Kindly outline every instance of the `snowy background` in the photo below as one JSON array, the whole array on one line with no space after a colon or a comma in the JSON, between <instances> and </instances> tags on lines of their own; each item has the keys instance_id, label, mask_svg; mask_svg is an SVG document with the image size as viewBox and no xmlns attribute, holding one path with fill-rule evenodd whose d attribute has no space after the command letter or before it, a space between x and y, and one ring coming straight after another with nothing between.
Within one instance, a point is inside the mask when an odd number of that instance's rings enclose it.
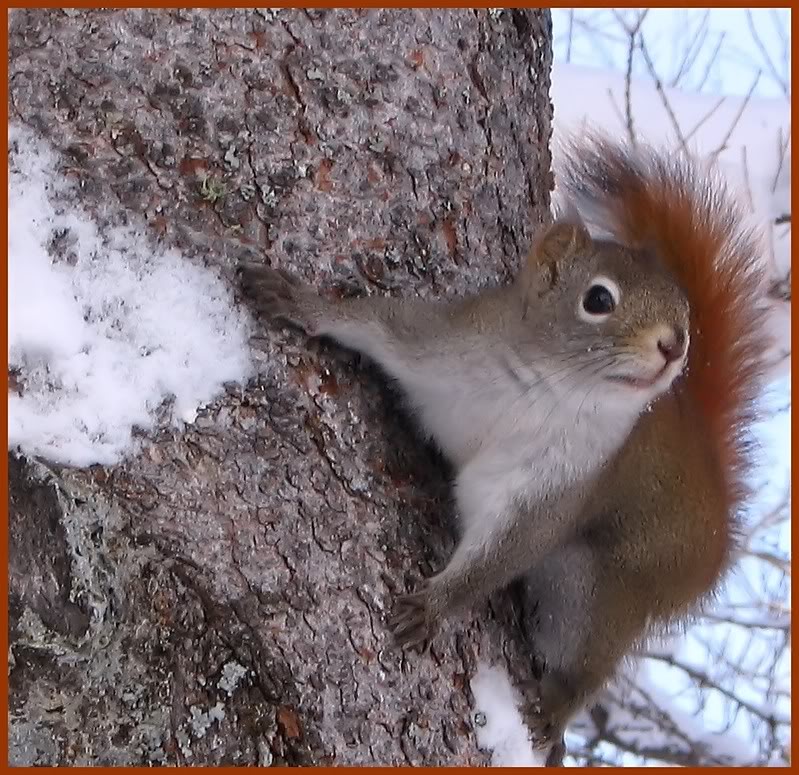
<instances>
[{"instance_id":1,"label":"snowy background","mask_svg":"<svg viewBox=\"0 0 799 775\"><path fill-rule=\"evenodd\" d=\"M559 140L587 123L625 137L675 147L719 166L749 206L753 223L764 233L764 257L772 273L772 375L762 432L762 466L754 475L759 495L750 515L739 569L716 608L685 635L657 645L600 700L599 710L585 714L569 739L570 763L681 763L692 756L709 763L785 762L789 736L789 605L790 229L790 12L786 10L553 10L556 63L553 73L555 175ZM231 292L218 276L172 252L155 251L140 223L105 233L72 203L68 187L55 184L53 152L12 126L9 138L9 446L68 465L111 464L136 451L139 434L164 420L177 426L194 420L197 409L220 393L226 383L244 383L251 373L246 314L233 308ZM480 746L492 750L496 764L532 764L535 760L514 707L513 690L497 666L483 666L472 683L476 703L475 726Z\"/></svg>"}]
</instances>

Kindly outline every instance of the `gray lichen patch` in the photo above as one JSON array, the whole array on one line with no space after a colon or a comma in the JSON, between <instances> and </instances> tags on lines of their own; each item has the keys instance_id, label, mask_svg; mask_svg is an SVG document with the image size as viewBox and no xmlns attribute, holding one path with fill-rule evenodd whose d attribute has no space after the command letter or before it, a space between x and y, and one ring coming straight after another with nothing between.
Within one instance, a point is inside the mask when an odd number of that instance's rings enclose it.
<instances>
[{"instance_id":1,"label":"gray lichen patch","mask_svg":"<svg viewBox=\"0 0 799 775\"><path fill-rule=\"evenodd\" d=\"M234 660L225 664L222 669L222 674L218 682L219 689L225 692L228 696L232 695L244 677L248 674L249 670Z\"/></svg>"},{"instance_id":2,"label":"gray lichen patch","mask_svg":"<svg viewBox=\"0 0 799 775\"><path fill-rule=\"evenodd\" d=\"M190 722L191 729L195 737L199 738L203 738L211 727L216 722L220 722L225 719L224 703L218 702L206 712L194 705L190 706L189 711L191 715Z\"/></svg>"}]
</instances>

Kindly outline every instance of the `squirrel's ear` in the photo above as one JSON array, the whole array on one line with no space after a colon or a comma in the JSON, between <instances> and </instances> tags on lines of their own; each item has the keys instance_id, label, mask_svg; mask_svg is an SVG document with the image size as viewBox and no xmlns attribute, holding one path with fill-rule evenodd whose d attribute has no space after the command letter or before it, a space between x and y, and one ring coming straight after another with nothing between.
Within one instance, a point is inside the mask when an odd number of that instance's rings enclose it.
<instances>
[{"instance_id":1,"label":"squirrel's ear","mask_svg":"<svg viewBox=\"0 0 799 775\"><path fill-rule=\"evenodd\" d=\"M530 259L531 263L542 264L553 264L563 260L567 260L587 251L591 244L591 238L586 228L581 222L573 223L567 220L558 220L544 231L535 244Z\"/></svg>"},{"instance_id":2,"label":"squirrel's ear","mask_svg":"<svg viewBox=\"0 0 799 775\"><path fill-rule=\"evenodd\" d=\"M562 198L555 207L554 223L568 223L577 226L585 227L584 221L579 211L574 202L571 198Z\"/></svg>"}]
</instances>

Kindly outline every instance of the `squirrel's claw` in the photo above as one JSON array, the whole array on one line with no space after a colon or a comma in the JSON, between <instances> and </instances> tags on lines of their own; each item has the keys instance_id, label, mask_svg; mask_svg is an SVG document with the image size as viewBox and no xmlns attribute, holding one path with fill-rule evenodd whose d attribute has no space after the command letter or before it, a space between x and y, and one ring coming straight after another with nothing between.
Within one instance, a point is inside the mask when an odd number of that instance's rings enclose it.
<instances>
[{"instance_id":1,"label":"squirrel's claw","mask_svg":"<svg viewBox=\"0 0 799 775\"><path fill-rule=\"evenodd\" d=\"M557 767L562 766L566 750L562 732L559 732L557 726L545 717L542 707L540 698L536 696L533 700L526 704L523 714L524 720L531 734L531 741L534 747L539 750L549 748L545 766L550 767Z\"/></svg>"},{"instance_id":2,"label":"squirrel's claw","mask_svg":"<svg viewBox=\"0 0 799 775\"><path fill-rule=\"evenodd\" d=\"M274 269L259 263L243 262L237 266L237 273L242 291L252 302L255 309L265 317L282 321L299 328L312 335L313 331L304 302L313 293L304 282L289 272L279 269Z\"/></svg>"},{"instance_id":3,"label":"squirrel's claw","mask_svg":"<svg viewBox=\"0 0 799 775\"><path fill-rule=\"evenodd\" d=\"M429 612L429 607L427 590L423 589L417 592L401 596L397 601L394 612L389 620L388 625L398 645L405 647L418 647L422 651L426 650L432 635L432 629Z\"/></svg>"},{"instance_id":4,"label":"squirrel's claw","mask_svg":"<svg viewBox=\"0 0 799 775\"><path fill-rule=\"evenodd\" d=\"M545 763L545 766L550 767L559 767L563 766L563 761L566 752L565 743L562 736L559 740L553 743Z\"/></svg>"}]
</instances>

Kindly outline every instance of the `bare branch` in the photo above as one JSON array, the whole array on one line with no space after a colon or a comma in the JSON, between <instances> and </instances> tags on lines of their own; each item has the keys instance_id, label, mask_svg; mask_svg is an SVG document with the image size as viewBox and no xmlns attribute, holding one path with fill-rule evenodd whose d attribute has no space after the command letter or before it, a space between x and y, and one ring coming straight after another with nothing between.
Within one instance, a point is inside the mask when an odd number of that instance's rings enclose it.
<instances>
[{"instance_id":1,"label":"bare branch","mask_svg":"<svg viewBox=\"0 0 799 775\"><path fill-rule=\"evenodd\" d=\"M787 74L789 70L790 52L790 41L786 29L790 27L785 24L785 20L780 18L778 9L770 9L770 18L775 32L780 40L781 46L781 62L783 69Z\"/></svg>"},{"instance_id":2,"label":"bare branch","mask_svg":"<svg viewBox=\"0 0 799 775\"><path fill-rule=\"evenodd\" d=\"M706 672L686 664L669 655L654 653L648 653L643 656L649 659L663 662L682 671L702 688L711 688L737 705L770 724L779 724L790 725L790 719L784 717L767 708L760 707L755 704L744 699L710 677Z\"/></svg>"},{"instance_id":3,"label":"bare branch","mask_svg":"<svg viewBox=\"0 0 799 775\"><path fill-rule=\"evenodd\" d=\"M621 124L624 125L625 123L625 118L620 108L615 99L612 89L608 88L607 90L607 94L612 107Z\"/></svg>"},{"instance_id":4,"label":"bare branch","mask_svg":"<svg viewBox=\"0 0 799 775\"><path fill-rule=\"evenodd\" d=\"M786 616L780 616L773 618L742 617L735 613L735 609L731 608L721 608L711 612L707 612L703 614L703 618L714 624L723 624L727 625L731 624L743 628L752 629L775 630L786 632L790 632L791 626L790 619Z\"/></svg>"},{"instance_id":5,"label":"bare branch","mask_svg":"<svg viewBox=\"0 0 799 775\"><path fill-rule=\"evenodd\" d=\"M755 208L753 194L752 190L749 170L747 146L742 145L741 150L743 176L744 178L744 185L750 212L754 214Z\"/></svg>"},{"instance_id":6,"label":"bare branch","mask_svg":"<svg viewBox=\"0 0 799 775\"><path fill-rule=\"evenodd\" d=\"M634 146L636 142L636 138L633 121L631 92L631 86L634 56L636 45L636 32L630 30L629 35L627 62L627 66L625 76L625 104L626 124L629 141ZM638 26L638 28L643 20L644 14L641 15Z\"/></svg>"},{"instance_id":7,"label":"bare branch","mask_svg":"<svg viewBox=\"0 0 799 775\"><path fill-rule=\"evenodd\" d=\"M778 165L773 180L771 190L773 194L777 188L784 163L788 147L790 143L790 130L783 140L783 134L781 126L778 130Z\"/></svg>"},{"instance_id":8,"label":"bare branch","mask_svg":"<svg viewBox=\"0 0 799 775\"><path fill-rule=\"evenodd\" d=\"M726 96L722 95L713 106L697 123L686 136L686 142L690 140L691 138L698 130L718 109L726 100Z\"/></svg>"},{"instance_id":9,"label":"bare branch","mask_svg":"<svg viewBox=\"0 0 799 775\"><path fill-rule=\"evenodd\" d=\"M566 60L567 64L571 62L572 43L573 41L574 23L575 9L571 8L569 11L569 22L567 43Z\"/></svg>"},{"instance_id":10,"label":"bare branch","mask_svg":"<svg viewBox=\"0 0 799 775\"><path fill-rule=\"evenodd\" d=\"M763 550L756 550L749 548L745 548L739 551L740 556L748 556L763 561L788 576L791 574L791 565L790 560L773 553L767 552Z\"/></svg>"},{"instance_id":11,"label":"bare branch","mask_svg":"<svg viewBox=\"0 0 799 775\"><path fill-rule=\"evenodd\" d=\"M604 30L601 30L585 20L575 16L574 25L578 28L583 30L593 42L596 53L600 54L604 60L605 65L609 67L615 67L615 62L613 58L605 47L605 43L617 44L622 42L626 42L626 37L619 37Z\"/></svg>"}]
</instances>

